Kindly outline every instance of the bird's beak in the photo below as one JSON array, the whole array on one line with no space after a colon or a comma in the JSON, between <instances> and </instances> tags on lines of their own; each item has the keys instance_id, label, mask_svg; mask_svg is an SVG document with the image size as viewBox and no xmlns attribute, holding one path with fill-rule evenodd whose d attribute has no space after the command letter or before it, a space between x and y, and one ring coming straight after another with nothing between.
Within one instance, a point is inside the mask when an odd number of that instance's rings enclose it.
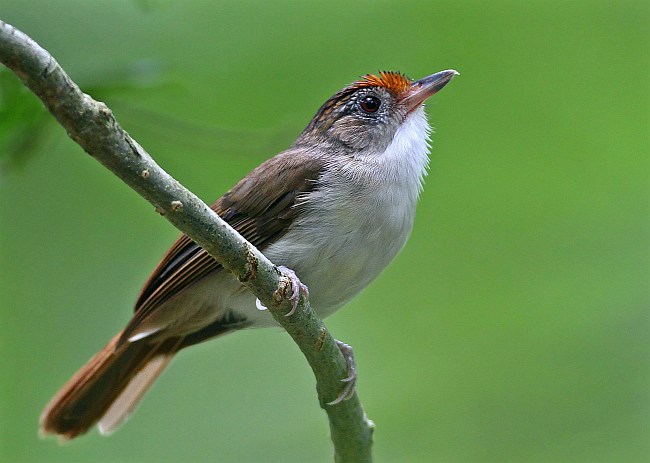
<instances>
[{"instance_id":1,"label":"bird's beak","mask_svg":"<svg viewBox=\"0 0 650 463\"><path fill-rule=\"evenodd\" d=\"M408 113L409 113L418 107L428 98L436 93L449 83L454 76L459 75L458 71L452 70L444 70L419 80L413 83L408 91L404 95L400 102L401 104L405 105Z\"/></svg>"}]
</instances>

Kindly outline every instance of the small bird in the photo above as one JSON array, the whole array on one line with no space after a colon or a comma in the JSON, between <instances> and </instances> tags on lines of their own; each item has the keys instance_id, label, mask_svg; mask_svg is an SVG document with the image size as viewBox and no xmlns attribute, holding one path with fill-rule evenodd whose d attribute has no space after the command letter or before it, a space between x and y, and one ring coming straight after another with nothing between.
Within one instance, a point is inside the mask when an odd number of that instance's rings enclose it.
<instances>
[{"instance_id":1,"label":"small bird","mask_svg":"<svg viewBox=\"0 0 650 463\"><path fill-rule=\"evenodd\" d=\"M457 76L456 70L444 70L414 82L398 71L366 75L328 98L296 141L285 151L259 165L210 207L276 264L292 270L308 288L311 305L320 317L327 317L351 299L378 276L404 246L413 227L416 204L427 172L430 129L422 103ZM134 315L125 328L72 377L45 407L40 419L41 432L70 440L98 424L100 433L109 434L116 430L135 409L141 398L179 350L242 328L275 326L275 321L250 291L185 234L174 243L150 276L136 301ZM351 396L350 384L334 403ZM294 291L298 279L293 276ZM353 392L353 370L350 379Z\"/></svg>"}]
</instances>

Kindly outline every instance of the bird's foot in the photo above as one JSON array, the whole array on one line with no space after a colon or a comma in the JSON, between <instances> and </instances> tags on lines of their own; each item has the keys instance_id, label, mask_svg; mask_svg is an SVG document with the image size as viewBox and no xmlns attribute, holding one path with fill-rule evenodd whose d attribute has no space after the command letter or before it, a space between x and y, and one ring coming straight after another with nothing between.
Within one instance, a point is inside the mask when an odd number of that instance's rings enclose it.
<instances>
[{"instance_id":1,"label":"bird's foot","mask_svg":"<svg viewBox=\"0 0 650 463\"><path fill-rule=\"evenodd\" d=\"M284 315L288 317L294 314L297 308L300 298L300 294L302 291L306 300L309 296L308 287L301 282L297 276L294 271L284 266L278 266L278 270L279 270L290 279L292 291L289 300L291 301L292 307L290 311Z\"/></svg>"},{"instance_id":2,"label":"bird's foot","mask_svg":"<svg viewBox=\"0 0 650 463\"><path fill-rule=\"evenodd\" d=\"M289 299L292 305L291 310L284 315L288 317L294 314L298 305L300 297L300 292L302 291L306 300L309 296L308 287L301 282L294 271L284 266L278 266L277 268L290 279L291 285L291 295ZM261 311L267 310L267 307L262 304L258 297L256 299L255 303L257 309Z\"/></svg>"},{"instance_id":3,"label":"bird's foot","mask_svg":"<svg viewBox=\"0 0 650 463\"><path fill-rule=\"evenodd\" d=\"M356 368L356 364L352 347L347 344L337 340L335 340L336 343L347 363L347 370L348 376L340 381L346 383L343 389L336 399L328 403L327 405L335 405L341 402L349 399L354 395L357 377Z\"/></svg>"}]
</instances>

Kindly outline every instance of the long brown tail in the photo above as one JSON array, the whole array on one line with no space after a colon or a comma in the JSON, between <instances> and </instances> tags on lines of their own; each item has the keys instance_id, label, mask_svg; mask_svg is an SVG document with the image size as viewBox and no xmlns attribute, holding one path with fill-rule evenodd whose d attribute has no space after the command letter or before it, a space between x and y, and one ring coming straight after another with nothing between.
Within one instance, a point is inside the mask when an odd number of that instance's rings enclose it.
<instances>
[{"instance_id":1,"label":"long brown tail","mask_svg":"<svg viewBox=\"0 0 650 463\"><path fill-rule=\"evenodd\" d=\"M132 343L128 342L118 346L118 342L122 333L118 333L110 342L71 378L46 406L40 417L41 433L46 434L54 434L68 440L86 432L97 422L101 433L108 434L116 430L133 411L144 394L180 348L180 338L168 339L158 344L141 341Z\"/></svg>"}]
</instances>

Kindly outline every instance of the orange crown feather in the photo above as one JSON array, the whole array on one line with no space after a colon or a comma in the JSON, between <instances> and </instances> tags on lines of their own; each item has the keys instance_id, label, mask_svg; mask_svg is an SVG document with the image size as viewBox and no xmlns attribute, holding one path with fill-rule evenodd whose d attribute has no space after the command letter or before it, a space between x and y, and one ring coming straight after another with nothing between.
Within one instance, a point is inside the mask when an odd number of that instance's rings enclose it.
<instances>
[{"instance_id":1,"label":"orange crown feather","mask_svg":"<svg viewBox=\"0 0 650 463\"><path fill-rule=\"evenodd\" d=\"M351 85L352 88L383 87L395 94L400 94L410 89L413 81L400 72L386 71L380 71L379 75L367 74L360 80Z\"/></svg>"}]
</instances>

